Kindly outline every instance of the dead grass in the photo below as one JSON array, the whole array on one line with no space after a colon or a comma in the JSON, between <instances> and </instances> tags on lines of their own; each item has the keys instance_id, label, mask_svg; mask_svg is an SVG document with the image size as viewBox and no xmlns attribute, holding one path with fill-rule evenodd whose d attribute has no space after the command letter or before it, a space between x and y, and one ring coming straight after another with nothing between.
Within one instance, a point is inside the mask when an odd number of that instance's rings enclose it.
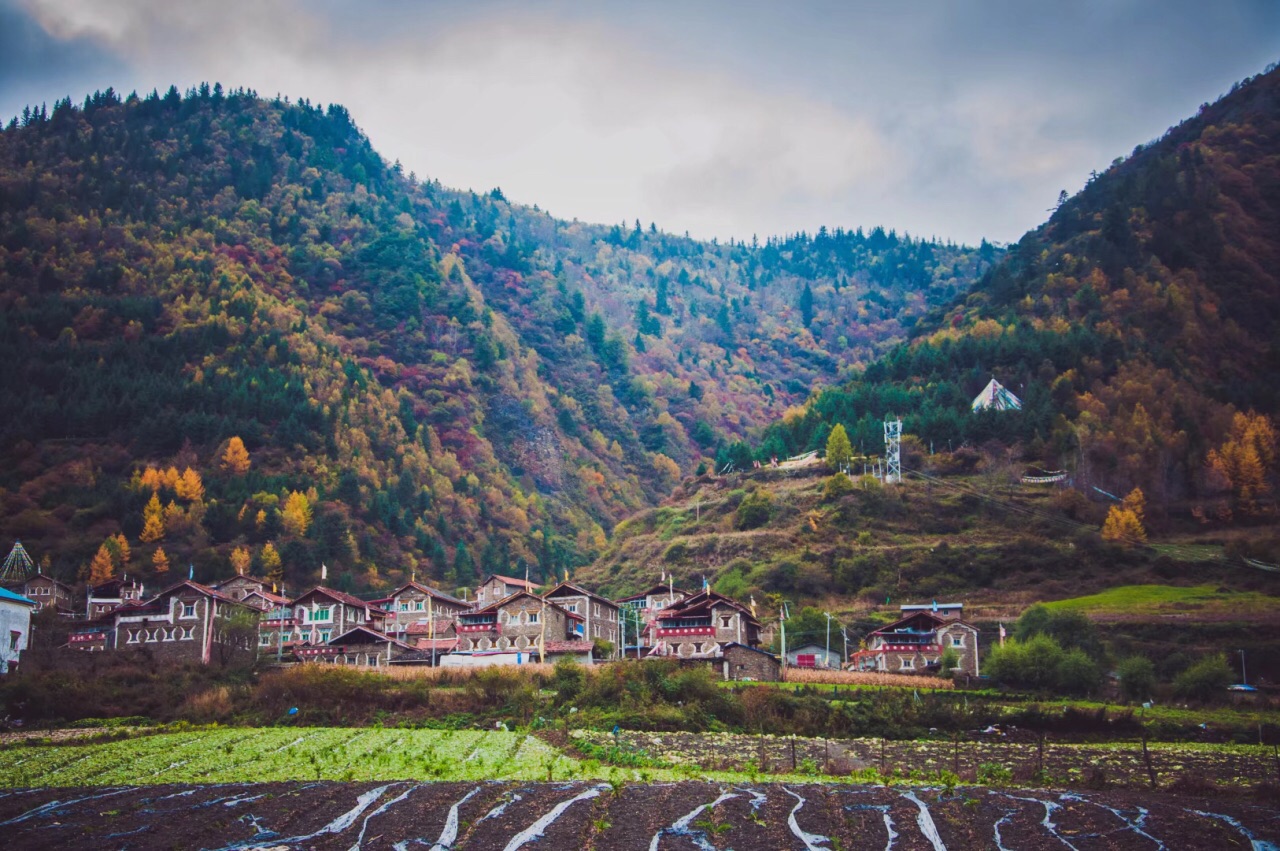
<instances>
[{"instance_id":1,"label":"dead grass","mask_svg":"<svg viewBox=\"0 0 1280 851\"><path fill-rule=\"evenodd\" d=\"M787 682L829 685L851 685L949 689L954 688L953 681L945 678L872 672L861 672L787 667L784 677Z\"/></svg>"},{"instance_id":2,"label":"dead grass","mask_svg":"<svg viewBox=\"0 0 1280 851\"><path fill-rule=\"evenodd\" d=\"M480 671L496 668L508 672L518 672L522 674L550 676L554 670L554 665L548 664L527 663L519 665L496 665L485 668L438 667L407 665L364 669L370 672L382 675L395 680L427 681L446 686L464 686Z\"/></svg>"}]
</instances>

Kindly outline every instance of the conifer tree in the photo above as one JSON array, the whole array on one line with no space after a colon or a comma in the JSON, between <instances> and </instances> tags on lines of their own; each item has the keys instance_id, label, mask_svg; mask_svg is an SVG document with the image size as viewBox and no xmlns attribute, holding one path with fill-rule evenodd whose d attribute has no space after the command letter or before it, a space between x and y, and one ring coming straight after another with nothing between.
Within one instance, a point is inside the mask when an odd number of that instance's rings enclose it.
<instances>
[{"instance_id":1,"label":"conifer tree","mask_svg":"<svg viewBox=\"0 0 1280 851\"><path fill-rule=\"evenodd\" d=\"M175 489L178 497L194 503L202 502L205 491L200 475L193 468L187 467L176 484Z\"/></svg>"},{"instance_id":2,"label":"conifer tree","mask_svg":"<svg viewBox=\"0 0 1280 851\"><path fill-rule=\"evenodd\" d=\"M154 572L158 575L168 574L170 564L167 555L162 547L158 547L153 554L152 559L152 564Z\"/></svg>"},{"instance_id":3,"label":"conifer tree","mask_svg":"<svg viewBox=\"0 0 1280 851\"><path fill-rule=\"evenodd\" d=\"M272 542L268 542L263 546L260 556L260 561L266 577L275 583L281 581L283 577L281 557Z\"/></svg>"},{"instance_id":4,"label":"conifer tree","mask_svg":"<svg viewBox=\"0 0 1280 851\"><path fill-rule=\"evenodd\" d=\"M1112 506L1103 525L1102 536L1105 540L1123 543L1143 543L1148 539L1143 523L1145 515L1145 497L1140 489L1136 488L1117 506Z\"/></svg>"},{"instance_id":5,"label":"conifer tree","mask_svg":"<svg viewBox=\"0 0 1280 851\"><path fill-rule=\"evenodd\" d=\"M90 563L88 581L92 585L99 585L111 579L114 573L114 565L111 551L104 541Z\"/></svg>"},{"instance_id":6,"label":"conifer tree","mask_svg":"<svg viewBox=\"0 0 1280 851\"><path fill-rule=\"evenodd\" d=\"M311 523L312 513L309 500L305 494L294 490L288 495L281 513L284 526L290 534L300 537L305 535Z\"/></svg>"},{"instance_id":7,"label":"conifer tree","mask_svg":"<svg viewBox=\"0 0 1280 851\"><path fill-rule=\"evenodd\" d=\"M843 470L848 466L852 458L852 447L846 431L842 424L837 423L830 433L826 444L825 459L829 467L838 470Z\"/></svg>"},{"instance_id":8,"label":"conifer tree","mask_svg":"<svg viewBox=\"0 0 1280 851\"><path fill-rule=\"evenodd\" d=\"M152 543L164 537L163 509L157 493L153 492L151 497L143 511L144 527L140 535L140 540L144 543Z\"/></svg>"},{"instance_id":9,"label":"conifer tree","mask_svg":"<svg viewBox=\"0 0 1280 851\"><path fill-rule=\"evenodd\" d=\"M237 575L245 575L251 562L251 554L247 547L237 547L233 549L229 558L231 564Z\"/></svg>"},{"instance_id":10,"label":"conifer tree","mask_svg":"<svg viewBox=\"0 0 1280 851\"><path fill-rule=\"evenodd\" d=\"M221 461L222 467L233 474L242 474L248 471L251 463L249 454L240 436L233 436L229 440Z\"/></svg>"}]
</instances>

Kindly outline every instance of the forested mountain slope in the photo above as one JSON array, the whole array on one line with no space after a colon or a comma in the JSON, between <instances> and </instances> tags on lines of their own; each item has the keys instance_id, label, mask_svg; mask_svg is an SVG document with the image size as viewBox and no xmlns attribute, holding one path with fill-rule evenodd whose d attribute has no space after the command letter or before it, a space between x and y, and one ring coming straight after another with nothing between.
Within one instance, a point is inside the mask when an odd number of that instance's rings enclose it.
<instances>
[{"instance_id":1,"label":"forested mountain slope","mask_svg":"<svg viewBox=\"0 0 1280 851\"><path fill-rule=\"evenodd\" d=\"M197 91L121 99L111 91L27 113L0 133L0 385L6 408L0 427L0 541L19 537L65 579L81 574L102 542L121 532L133 551L107 546L115 569L145 574L194 563L198 579L226 575L231 559L298 584L327 563L338 587L380 587L413 569L447 585L466 585L482 570L554 572L592 559L615 521L663 496L699 459L876 354L930 307L950 299L1001 254L995 248L965 249L882 232L823 232L753 245L702 243L648 229L569 224L500 197L448 190L383 162L343 108L295 104L204 86ZM251 458L248 468L224 458L230 438L242 437Z\"/></svg>"},{"instance_id":2,"label":"forested mountain slope","mask_svg":"<svg viewBox=\"0 0 1280 851\"><path fill-rule=\"evenodd\" d=\"M916 325L913 340L894 349L845 386L819 394L804 411L793 413L766 430L760 456L822 447L834 423L844 423L855 447L879 448L884 415L903 415L905 430L936 449L995 441L1032 466L1070 471L1081 491L1095 486L1116 494L1140 486L1158 509L1181 503L1205 519L1267 513L1275 470L1275 416L1280 410L1280 120L1280 73L1273 69L1235 87L1227 96L1095 176L1079 194L1062 202L1046 224L1027 234L967 295ZM1023 399L1023 411L971 414L969 403L993 375Z\"/></svg>"}]
</instances>

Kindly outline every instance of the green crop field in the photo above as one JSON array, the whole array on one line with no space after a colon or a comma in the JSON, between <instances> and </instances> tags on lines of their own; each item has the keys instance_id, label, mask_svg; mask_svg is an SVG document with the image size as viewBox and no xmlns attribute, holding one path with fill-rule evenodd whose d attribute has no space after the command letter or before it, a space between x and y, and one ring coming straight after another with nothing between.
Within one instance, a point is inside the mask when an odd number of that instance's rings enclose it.
<instances>
[{"instance_id":1,"label":"green crop field","mask_svg":"<svg viewBox=\"0 0 1280 851\"><path fill-rule=\"evenodd\" d=\"M1056 601L1045 604L1048 608L1061 611L1079 611L1096 616L1151 616L1185 614L1230 616L1235 615L1244 618L1255 615L1280 613L1280 598L1255 592L1228 591L1211 585L1186 587L1159 585L1130 585L1112 588L1097 594Z\"/></svg>"}]
</instances>

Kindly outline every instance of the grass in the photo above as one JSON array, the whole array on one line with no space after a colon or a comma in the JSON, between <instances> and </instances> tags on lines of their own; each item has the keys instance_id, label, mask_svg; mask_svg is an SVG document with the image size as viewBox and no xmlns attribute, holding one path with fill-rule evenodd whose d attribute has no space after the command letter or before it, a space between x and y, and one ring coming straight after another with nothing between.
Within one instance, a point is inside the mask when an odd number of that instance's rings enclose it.
<instances>
[{"instance_id":1,"label":"grass","mask_svg":"<svg viewBox=\"0 0 1280 851\"><path fill-rule=\"evenodd\" d=\"M1256 614L1280 612L1280 598L1254 592L1229 591L1212 585L1202 585L1189 587L1160 585L1128 585L1115 587L1096 594L1052 602L1044 604L1053 611L1079 611L1089 615L1122 616L1150 616L1194 613L1200 615L1215 613L1225 615L1234 614L1244 618Z\"/></svg>"}]
</instances>

